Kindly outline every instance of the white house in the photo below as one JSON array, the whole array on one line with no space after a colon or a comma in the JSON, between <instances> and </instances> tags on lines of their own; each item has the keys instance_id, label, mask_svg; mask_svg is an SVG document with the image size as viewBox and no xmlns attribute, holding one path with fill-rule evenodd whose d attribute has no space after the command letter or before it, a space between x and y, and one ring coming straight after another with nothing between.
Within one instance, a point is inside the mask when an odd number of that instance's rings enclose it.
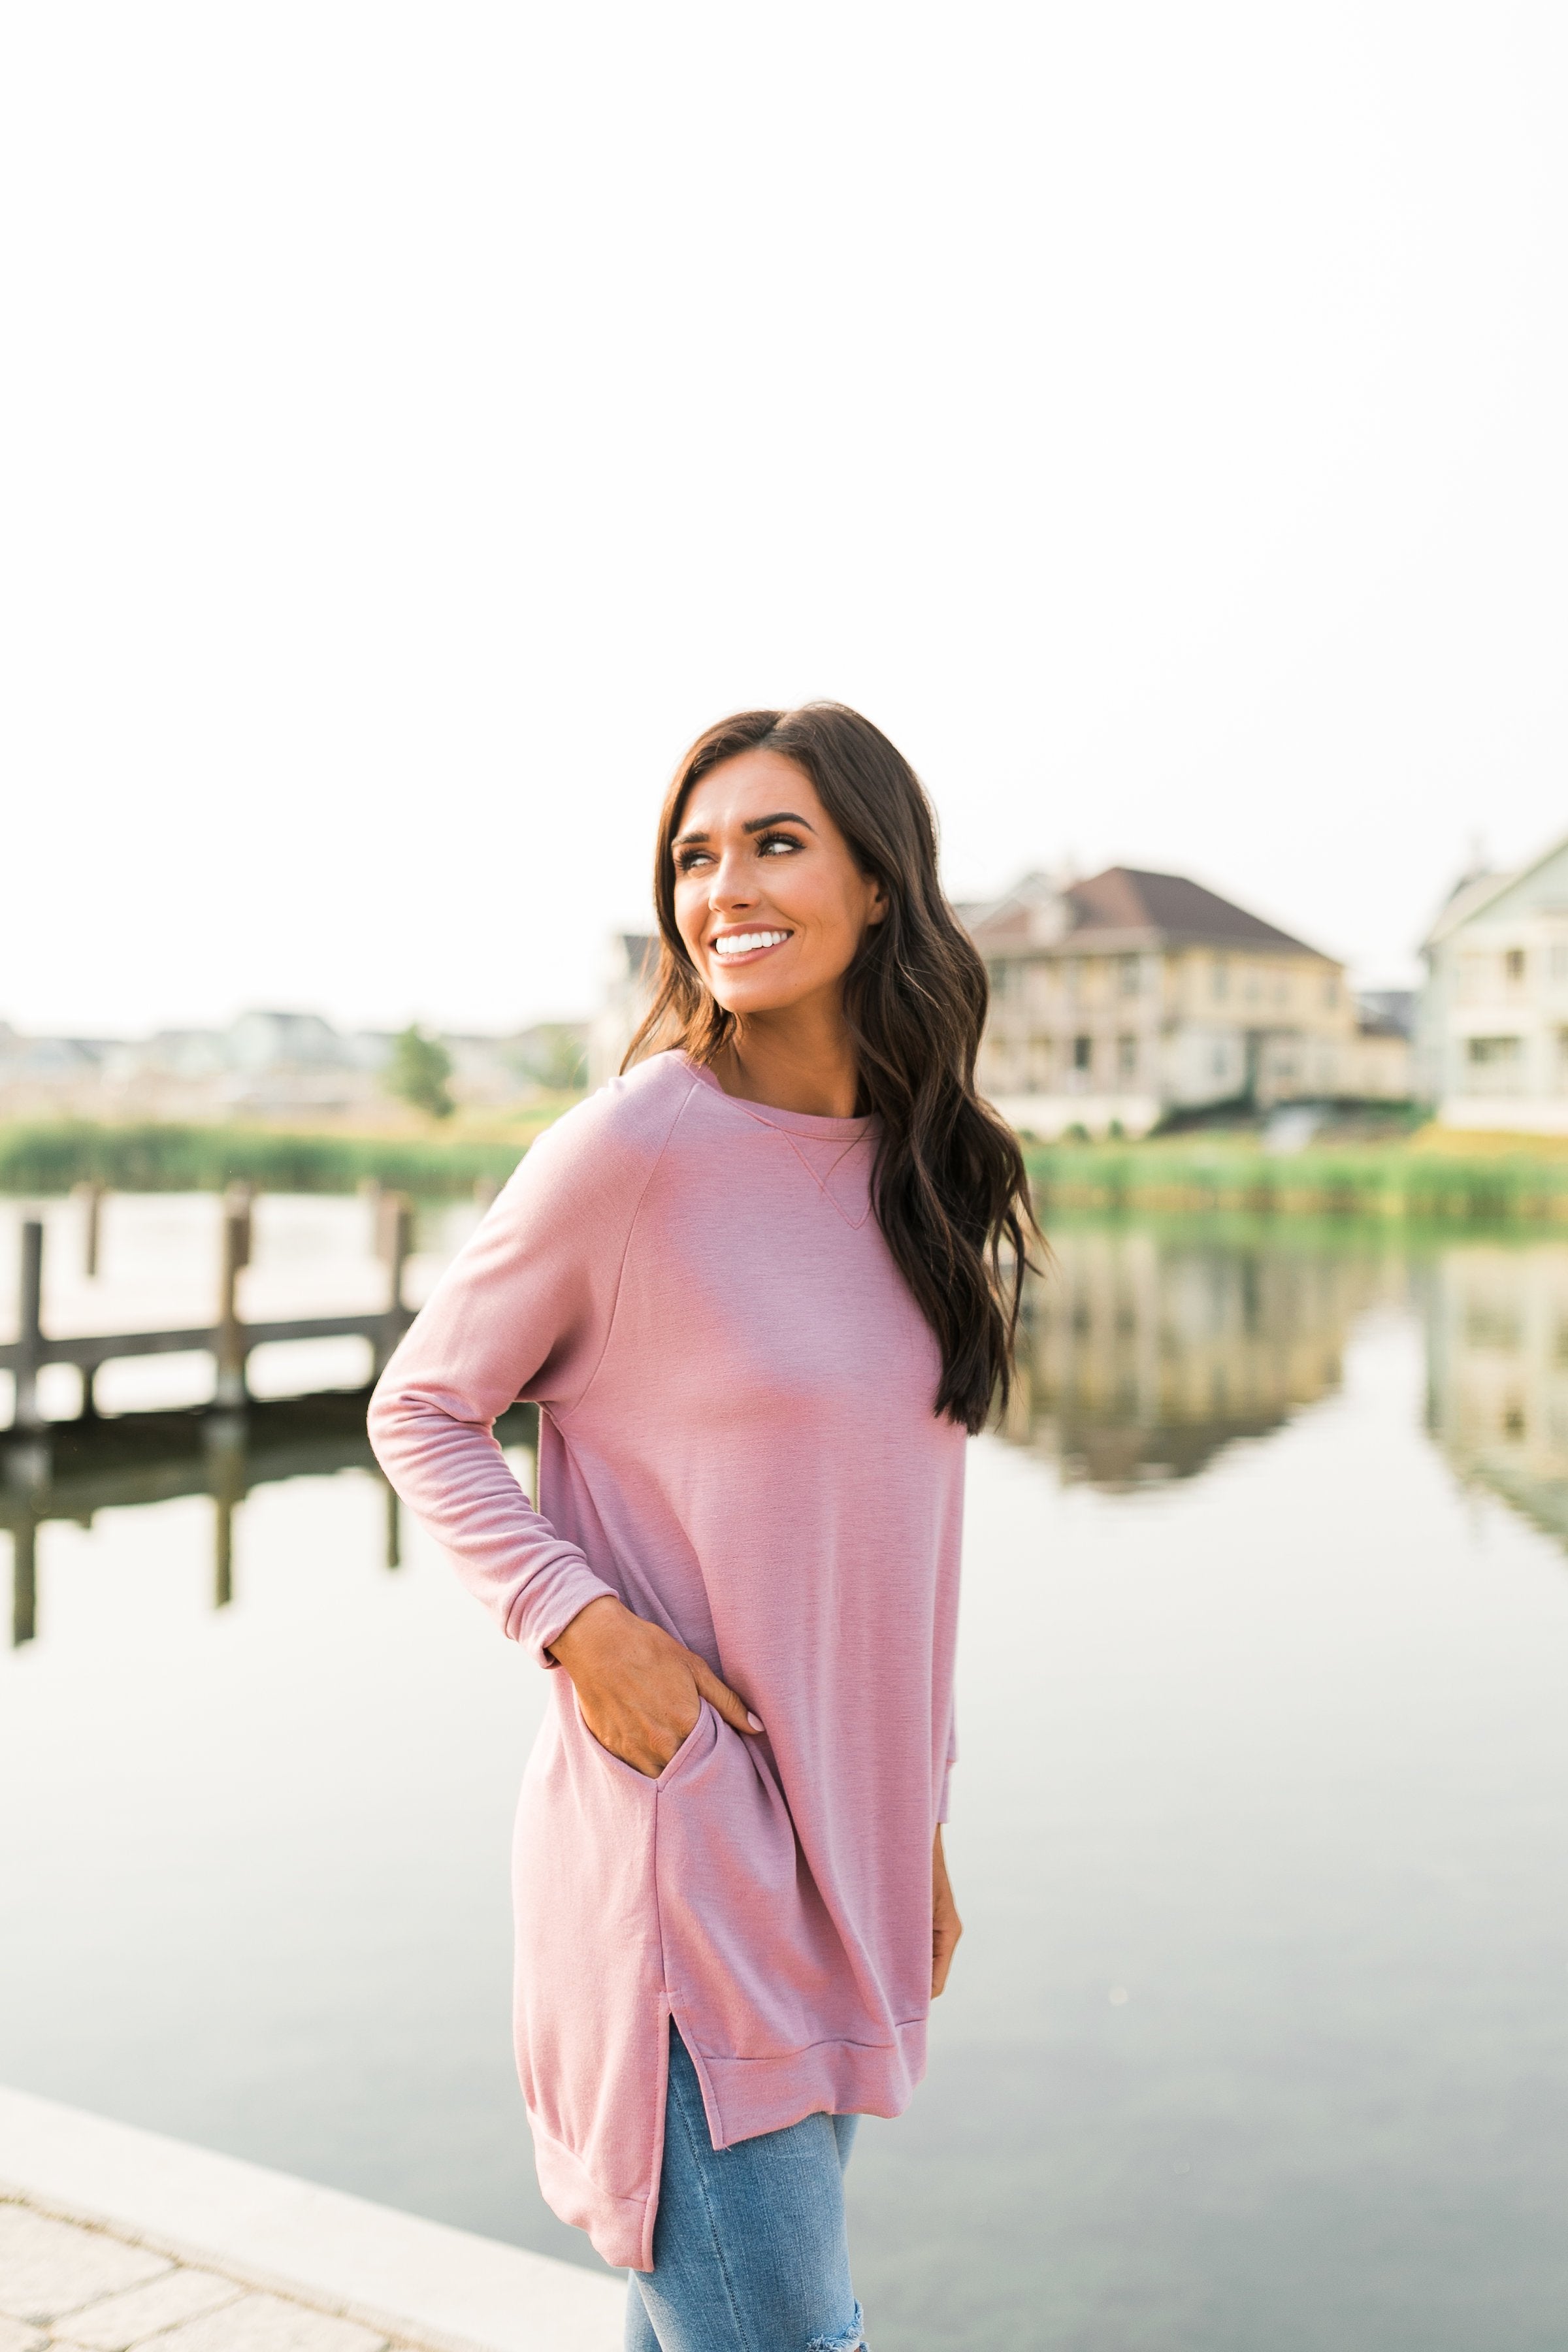
<instances>
[{"instance_id":1,"label":"white house","mask_svg":"<svg viewBox=\"0 0 1568 2352\"><path fill-rule=\"evenodd\" d=\"M1458 885L1423 945L1426 970L1416 1034L1425 1090L1437 1102L1439 1120L1452 1128L1568 1134L1568 836L1515 872L1468 875Z\"/></svg>"},{"instance_id":2,"label":"white house","mask_svg":"<svg viewBox=\"0 0 1568 2352\"><path fill-rule=\"evenodd\" d=\"M659 940L658 933L616 933L610 935L603 973L603 991L600 1004L590 1024L587 1040L587 1083L592 1089L603 1087L617 1075L625 1055L651 1003L653 978L657 969Z\"/></svg>"}]
</instances>

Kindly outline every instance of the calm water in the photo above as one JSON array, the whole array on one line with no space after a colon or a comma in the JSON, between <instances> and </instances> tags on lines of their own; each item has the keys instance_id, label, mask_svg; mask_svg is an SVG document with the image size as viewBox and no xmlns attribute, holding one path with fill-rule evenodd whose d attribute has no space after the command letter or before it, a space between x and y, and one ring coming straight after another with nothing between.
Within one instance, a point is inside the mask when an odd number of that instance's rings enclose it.
<instances>
[{"instance_id":1,"label":"calm water","mask_svg":"<svg viewBox=\"0 0 1568 2352\"><path fill-rule=\"evenodd\" d=\"M864 2127L851 2175L857 2282L886 2352L1517 2352L1565 2340L1568 2211L1568 1246L1460 1244L1415 1256L1348 1236L1128 1223L1064 1227L1030 1322L1027 1377L1007 1433L973 1446L952 1864L969 1932L935 2022L930 2079L906 2118ZM104 1475L38 1532L34 1638L0 1658L0 2078L574 2259L592 2259L533 2189L508 2039L509 1820L542 1689L406 1521L389 1542L388 1500L345 1416L341 1429L274 1429L246 1469L206 1457ZM271 1203L256 1282L343 1297L369 1286L353 1203ZM202 1282L205 1242L179 1204L124 1204L109 1288ZM230 1600L215 1608L217 1491L231 1496ZM59 1223L58 1312L86 1310ZM425 1278L458 1235L432 1228Z\"/></svg>"}]
</instances>

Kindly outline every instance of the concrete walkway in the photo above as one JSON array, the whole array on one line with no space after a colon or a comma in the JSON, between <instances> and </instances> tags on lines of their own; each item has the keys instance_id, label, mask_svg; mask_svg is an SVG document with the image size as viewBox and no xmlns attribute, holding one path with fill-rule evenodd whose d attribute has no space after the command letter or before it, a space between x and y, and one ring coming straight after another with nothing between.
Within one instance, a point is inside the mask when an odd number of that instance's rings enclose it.
<instances>
[{"instance_id":1,"label":"concrete walkway","mask_svg":"<svg viewBox=\"0 0 1568 2352\"><path fill-rule=\"evenodd\" d=\"M626 2290L618 2281L19 2092L0 2089L0 2352L125 2352L144 2345L163 2352L619 2352Z\"/></svg>"}]
</instances>

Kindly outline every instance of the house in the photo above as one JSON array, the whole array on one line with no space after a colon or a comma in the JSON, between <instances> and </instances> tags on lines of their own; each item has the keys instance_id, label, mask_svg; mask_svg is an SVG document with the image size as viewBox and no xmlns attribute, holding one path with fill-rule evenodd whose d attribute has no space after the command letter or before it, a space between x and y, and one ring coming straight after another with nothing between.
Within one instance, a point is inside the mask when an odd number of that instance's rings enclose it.
<instances>
[{"instance_id":1,"label":"house","mask_svg":"<svg viewBox=\"0 0 1568 2352\"><path fill-rule=\"evenodd\" d=\"M653 981L658 963L659 940L658 933L614 933L609 940L599 1008L590 1024L587 1045L587 1083L592 1089L605 1086L618 1074L624 1056L651 1003Z\"/></svg>"},{"instance_id":2,"label":"house","mask_svg":"<svg viewBox=\"0 0 1568 2352\"><path fill-rule=\"evenodd\" d=\"M1170 1113L1234 1103L1263 1109L1291 1101L1404 1101L1411 1092L1409 1041L1386 1010L1363 1015L1338 961L1186 877L1117 866L1084 881L1032 873L997 902L959 909L989 969L993 1001L980 1060L980 1087L1016 1127L1048 1139L1071 1128L1142 1135Z\"/></svg>"},{"instance_id":3,"label":"house","mask_svg":"<svg viewBox=\"0 0 1568 2352\"><path fill-rule=\"evenodd\" d=\"M1458 882L1423 945L1426 976L1418 1015L1417 1044L1425 1090L1436 1100L1441 1123L1461 1129L1568 1134L1568 836L1523 866L1508 873L1472 872Z\"/></svg>"}]
</instances>

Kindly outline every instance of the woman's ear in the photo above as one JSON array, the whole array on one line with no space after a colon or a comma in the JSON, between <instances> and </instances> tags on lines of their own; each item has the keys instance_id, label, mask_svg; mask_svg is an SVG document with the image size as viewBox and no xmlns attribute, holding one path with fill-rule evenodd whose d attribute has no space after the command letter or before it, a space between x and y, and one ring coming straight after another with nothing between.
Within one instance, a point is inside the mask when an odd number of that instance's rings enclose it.
<instances>
[{"instance_id":1,"label":"woman's ear","mask_svg":"<svg viewBox=\"0 0 1568 2352\"><path fill-rule=\"evenodd\" d=\"M889 897L884 884L874 877L868 877L869 895L866 919L868 928L879 924L885 918L889 909Z\"/></svg>"}]
</instances>

